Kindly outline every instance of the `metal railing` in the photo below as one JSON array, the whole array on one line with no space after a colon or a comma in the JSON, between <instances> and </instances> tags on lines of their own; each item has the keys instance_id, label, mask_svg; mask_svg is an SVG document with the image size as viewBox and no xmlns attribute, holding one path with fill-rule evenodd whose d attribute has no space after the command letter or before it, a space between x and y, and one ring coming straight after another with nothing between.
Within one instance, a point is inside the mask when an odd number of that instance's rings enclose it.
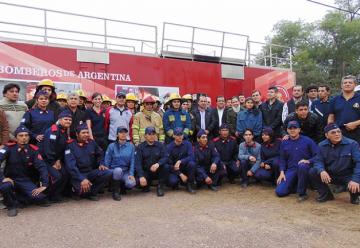
<instances>
[{"instance_id":1,"label":"metal railing","mask_svg":"<svg viewBox=\"0 0 360 248\"><path fill-rule=\"evenodd\" d=\"M197 56L205 56L217 58L220 63L232 63L250 66L281 67L292 70L291 48L280 45L251 41L247 35L191 26L165 22L163 25L161 47L158 47L158 30L156 26L73 13L59 11L8 3L0 1L0 40L7 41L34 42L46 45L54 45L81 48L91 48L104 51L125 52L156 55L160 54L165 57L170 56L181 58L193 59ZM81 21L85 25L81 29ZM29 15L34 19L29 21ZM21 12L27 11L26 15ZM71 24L75 21L76 25Z\"/></svg>"},{"instance_id":2,"label":"metal railing","mask_svg":"<svg viewBox=\"0 0 360 248\"><path fill-rule=\"evenodd\" d=\"M158 55L157 27L150 25L116 20L112 19L59 11L33 7L3 2L0 2L0 36L4 39L9 39L31 41L41 42L45 45L56 43L55 44L86 47L107 50L112 50L127 51L137 53L144 53ZM92 32L79 30L72 26L69 28L59 28L55 26L66 23L66 19L71 20L81 17L81 21L94 24L90 27L94 30L97 26L97 31ZM32 20L21 20L21 12L26 11L38 20L39 24L30 24ZM4 20L9 15L5 13L7 10L11 11L11 15L18 18L14 21L8 21ZM137 38L135 35L142 32L141 36L147 35L149 39ZM122 35L117 35L125 30L129 30L129 33Z\"/></svg>"},{"instance_id":3,"label":"metal railing","mask_svg":"<svg viewBox=\"0 0 360 248\"><path fill-rule=\"evenodd\" d=\"M267 67L286 68L292 70L292 55L290 47L269 43L258 42L249 40L248 45L249 49L248 50L248 57L247 66L263 66ZM257 52L251 52L253 45L257 45L259 49L253 49ZM279 55L273 50L280 50L284 55Z\"/></svg>"},{"instance_id":4,"label":"metal railing","mask_svg":"<svg viewBox=\"0 0 360 248\"><path fill-rule=\"evenodd\" d=\"M163 54L177 52L192 55L198 55L218 57L220 60L225 60L229 58L245 62L247 57L248 51L247 43L248 45L249 35L238 34L211 29L197 27L165 22L163 25L161 52ZM182 48L182 50L176 49L170 49L173 48ZM181 39L177 38L181 35ZM207 41L211 39L211 43Z\"/></svg>"}]
</instances>

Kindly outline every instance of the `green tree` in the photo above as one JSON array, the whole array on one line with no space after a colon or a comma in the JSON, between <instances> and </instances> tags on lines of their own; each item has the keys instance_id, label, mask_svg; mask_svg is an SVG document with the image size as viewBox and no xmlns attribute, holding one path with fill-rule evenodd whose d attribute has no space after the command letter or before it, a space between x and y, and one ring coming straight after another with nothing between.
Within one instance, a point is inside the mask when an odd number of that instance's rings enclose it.
<instances>
[{"instance_id":1,"label":"green tree","mask_svg":"<svg viewBox=\"0 0 360 248\"><path fill-rule=\"evenodd\" d=\"M328 13L319 21L311 23L307 23L302 21L291 21L283 20L274 25L273 31L271 36L266 37L267 42L284 45L290 48L293 65L293 69L296 73L297 83L301 84L305 86L316 83L327 83L334 89L338 89L341 77L348 74L352 74L356 75L360 74L360 19L358 13L360 9L360 0L355 1L347 0L337 0L336 3L339 8L348 10L344 11L335 10ZM283 57L289 56L289 48L271 46L271 53ZM262 54L269 55L270 45L264 47ZM273 63L272 64L278 66L283 66L283 63Z\"/></svg>"}]
</instances>

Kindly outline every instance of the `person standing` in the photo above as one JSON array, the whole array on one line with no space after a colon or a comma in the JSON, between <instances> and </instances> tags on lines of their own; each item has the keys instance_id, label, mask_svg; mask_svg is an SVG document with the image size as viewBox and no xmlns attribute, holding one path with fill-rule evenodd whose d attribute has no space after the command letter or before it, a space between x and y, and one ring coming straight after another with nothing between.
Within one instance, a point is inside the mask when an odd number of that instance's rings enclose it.
<instances>
[{"instance_id":1,"label":"person standing","mask_svg":"<svg viewBox=\"0 0 360 248\"><path fill-rule=\"evenodd\" d=\"M92 127L89 130L90 134L90 138L96 141L97 144L104 150L106 150L107 146L107 139L106 135L107 135L105 128L104 130L105 115L106 109L105 109L101 107L102 101L102 95L99 93L94 93L91 98L93 103L93 107L86 109L87 119L87 123L88 127Z\"/></svg>"},{"instance_id":2,"label":"person standing","mask_svg":"<svg viewBox=\"0 0 360 248\"><path fill-rule=\"evenodd\" d=\"M284 123L284 127L287 127L287 124L291 121L296 121L299 123L301 130L301 134L302 134L312 139L317 143L323 140L324 138L323 128L322 124L320 120L316 114L310 112L308 106L307 102L303 101L297 103L295 112L290 114L285 120Z\"/></svg>"},{"instance_id":3,"label":"person standing","mask_svg":"<svg viewBox=\"0 0 360 248\"><path fill-rule=\"evenodd\" d=\"M217 107L212 110L213 118L213 119L217 121L218 125L218 126L215 127L213 131L214 136L217 136L219 133L219 128L224 122L224 124L227 123L226 117L227 115L227 109L225 105L225 97L223 96L218 96L216 99L216 103Z\"/></svg>"},{"instance_id":4,"label":"person standing","mask_svg":"<svg viewBox=\"0 0 360 248\"><path fill-rule=\"evenodd\" d=\"M105 114L105 118L104 122L105 129L108 133L108 142L111 143L115 142L117 139L117 134L116 134L118 126L123 126L127 128L127 130L130 130L132 122L132 112L126 108L125 104L125 100L126 96L123 92L118 92L116 98L116 105L107 109ZM131 137L129 133L127 133L127 141L131 141Z\"/></svg>"},{"instance_id":5,"label":"person standing","mask_svg":"<svg viewBox=\"0 0 360 248\"><path fill-rule=\"evenodd\" d=\"M15 138L14 133L22 119L25 113L28 109L26 104L22 101L18 101L19 97L20 88L17 84L11 83L6 85L5 85L3 89L3 96L4 96L2 100L0 100L0 109L4 111L9 125L9 139L11 140L15 140Z\"/></svg>"},{"instance_id":6,"label":"person standing","mask_svg":"<svg viewBox=\"0 0 360 248\"><path fill-rule=\"evenodd\" d=\"M243 111L240 111L237 117L236 128L236 133L237 137L243 137L244 133L246 129L251 129L253 132L254 137L256 141L260 140L261 133L262 129L262 115L261 111L257 108L256 107L253 99L249 97L249 98L246 99L245 104L245 108L247 108Z\"/></svg>"},{"instance_id":7,"label":"person standing","mask_svg":"<svg viewBox=\"0 0 360 248\"><path fill-rule=\"evenodd\" d=\"M242 106L241 108L240 104L239 100L237 96L233 96L231 99L232 106L227 112L226 117L226 121L229 127L230 135L236 137L237 137L236 135L237 117L238 113L242 110Z\"/></svg>"},{"instance_id":8,"label":"person standing","mask_svg":"<svg viewBox=\"0 0 360 248\"><path fill-rule=\"evenodd\" d=\"M195 128L194 132L196 133L201 129L205 130L206 133L209 139L212 139L214 135L213 131L217 128L218 128L218 123L216 119L215 120L211 110L207 107L207 97L205 96L200 96L199 98L198 107L199 108L192 112L195 117Z\"/></svg>"},{"instance_id":9,"label":"person standing","mask_svg":"<svg viewBox=\"0 0 360 248\"><path fill-rule=\"evenodd\" d=\"M0 147L7 143L8 143L9 139L9 126L8 121L7 121L5 112L0 108Z\"/></svg>"},{"instance_id":10,"label":"person standing","mask_svg":"<svg viewBox=\"0 0 360 248\"><path fill-rule=\"evenodd\" d=\"M144 109L133 116L132 131L132 136L133 134L132 140L135 146L145 141L145 129L150 126L155 128L157 134L156 139L157 141L164 142L165 138L162 120L161 116L157 113L153 111L153 105L156 103L153 97L149 95L143 101Z\"/></svg>"},{"instance_id":11,"label":"person standing","mask_svg":"<svg viewBox=\"0 0 360 248\"><path fill-rule=\"evenodd\" d=\"M323 127L325 127L327 124L329 114L330 102L330 94L331 94L329 86L325 85L321 85L318 87L318 91L319 99L316 100L312 102L311 108L311 112L317 115L321 121Z\"/></svg>"},{"instance_id":12,"label":"person standing","mask_svg":"<svg viewBox=\"0 0 360 248\"><path fill-rule=\"evenodd\" d=\"M276 97L278 93L278 91L277 87L273 86L268 89L267 98L265 102L261 104L259 108L262 113L263 121L263 125L266 126L271 127L276 137L281 137L282 130L281 129L282 125L282 121L281 116L282 115L283 103L279 101Z\"/></svg>"},{"instance_id":13,"label":"person standing","mask_svg":"<svg viewBox=\"0 0 360 248\"><path fill-rule=\"evenodd\" d=\"M303 91L303 87L300 85L296 85L293 87L292 94L292 98L287 102L283 105L282 116L282 121L284 122L287 116L292 113L295 112L295 104L301 101L305 101L308 105L308 107L312 107L309 105L309 101L303 97L304 92Z\"/></svg>"},{"instance_id":14,"label":"person standing","mask_svg":"<svg viewBox=\"0 0 360 248\"><path fill-rule=\"evenodd\" d=\"M28 111L24 114L23 118L19 124L26 126L30 131L30 143L37 144L43 140L45 131L53 124L55 123L55 115L53 111L48 109L49 100L49 96L47 92L41 90L35 95L36 103L33 108Z\"/></svg>"},{"instance_id":15,"label":"person standing","mask_svg":"<svg viewBox=\"0 0 360 248\"><path fill-rule=\"evenodd\" d=\"M341 128L342 134L348 138L355 140L359 143L360 141L360 93L354 91L356 86L356 77L351 75L342 78L341 89L342 87L342 93L334 97L330 102L329 112L328 123L335 123Z\"/></svg>"},{"instance_id":16,"label":"person standing","mask_svg":"<svg viewBox=\"0 0 360 248\"><path fill-rule=\"evenodd\" d=\"M69 130L69 134L72 139L76 139L76 129L79 125L86 124L88 119L88 116L84 110L82 110L78 107L80 99L78 94L76 93L72 93L68 94L68 106L62 109L60 109L60 112L67 111L71 113L72 115L72 121L71 126Z\"/></svg>"},{"instance_id":17,"label":"person standing","mask_svg":"<svg viewBox=\"0 0 360 248\"><path fill-rule=\"evenodd\" d=\"M26 106L27 104L29 110L34 107L36 103L36 99L35 97L39 91L46 91L49 97L49 102L48 109L54 112L56 118L60 111L60 106L56 100L57 100L57 95L55 89L55 85L53 81L49 79L43 79L37 84L35 93L34 94L34 98L28 101L26 101Z\"/></svg>"},{"instance_id":18,"label":"person standing","mask_svg":"<svg viewBox=\"0 0 360 248\"><path fill-rule=\"evenodd\" d=\"M179 127L182 128L184 134L184 138L187 139L190 134L191 126L191 119L189 113L181 109L181 98L179 94L175 93L171 93L168 99L168 103L171 107L164 113L163 120L163 124L166 136L165 139L166 144L170 143L173 139L173 133L175 129Z\"/></svg>"}]
</instances>

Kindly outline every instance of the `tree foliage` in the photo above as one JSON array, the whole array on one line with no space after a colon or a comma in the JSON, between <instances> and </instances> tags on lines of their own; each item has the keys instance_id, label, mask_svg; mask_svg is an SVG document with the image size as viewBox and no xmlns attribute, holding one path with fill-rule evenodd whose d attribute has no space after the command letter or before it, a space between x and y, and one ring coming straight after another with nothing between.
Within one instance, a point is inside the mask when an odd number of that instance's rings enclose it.
<instances>
[{"instance_id":1,"label":"tree foliage","mask_svg":"<svg viewBox=\"0 0 360 248\"><path fill-rule=\"evenodd\" d=\"M269 44L280 44L289 48L271 46L271 53L276 56L289 57L291 52L293 65L293 69L296 73L297 83L306 86L310 84L325 83L335 89L339 89L339 83L342 76L350 74L356 75L360 75L360 15L356 14L360 11L360 0L336 0L336 3L339 8L349 10L345 11L334 10L327 13L321 20L311 23L307 23L301 20L295 21L291 21L283 20L274 25L272 35L266 38ZM261 54L269 54L270 47L266 46ZM282 66L280 62L275 65Z\"/></svg>"}]
</instances>

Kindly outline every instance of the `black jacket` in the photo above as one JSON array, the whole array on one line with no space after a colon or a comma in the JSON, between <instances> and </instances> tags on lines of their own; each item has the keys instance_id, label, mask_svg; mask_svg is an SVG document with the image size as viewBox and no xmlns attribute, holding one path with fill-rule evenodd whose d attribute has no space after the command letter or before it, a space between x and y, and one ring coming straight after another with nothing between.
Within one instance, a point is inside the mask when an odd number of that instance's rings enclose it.
<instances>
[{"instance_id":1,"label":"black jacket","mask_svg":"<svg viewBox=\"0 0 360 248\"><path fill-rule=\"evenodd\" d=\"M208 109L206 109L205 112L205 129L209 131L208 138L211 139L214 137L214 131L217 126L218 128L218 121L215 119L213 113L212 115L212 110ZM197 133L201 128L201 117L200 112L197 108L194 112L193 110L193 114L195 118L195 136Z\"/></svg>"},{"instance_id":2,"label":"black jacket","mask_svg":"<svg viewBox=\"0 0 360 248\"><path fill-rule=\"evenodd\" d=\"M262 113L263 121L263 126L267 126L271 127L274 131L275 134L278 138L281 134L282 118L283 103L278 100L274 100L276 101L271 105L270 106L269 101L267 101L261 104L259 108Z\"/></svg>"},{"instance_id":3,"label":"black jacket","mask_svg":"<svg viewBox=\"0 0 360 248\"><path fill-rule=\"evenodd\" d=\"M300 119L295 112L288 115L284 122L284 129L286 134L286 128L289 121L297 121L300 125L301 130L301 134L302 134L310 138L317 143L318 143L323 140L324 140L324 135L322 123L318 116L316 114L309 112L307 117L304 119Z\"/></svg>"},{"instance_id":4,"label":"black jacket","mask_svg":"<svg viewBox=\"0 0 360 248\"><path fill-rule=\"evenodd\" d=\"M215 127L213 131L213 136L216 137L219 135L219 127L220 123L219 119L218 110L219 109L216 108L212 109L212 111L213 119L217 121L217 125ZM223 113L221 121L221 123L227 123L227 118L226 120L227 114L228 109L225 106Z\"/></svg>"}]
</instances>

